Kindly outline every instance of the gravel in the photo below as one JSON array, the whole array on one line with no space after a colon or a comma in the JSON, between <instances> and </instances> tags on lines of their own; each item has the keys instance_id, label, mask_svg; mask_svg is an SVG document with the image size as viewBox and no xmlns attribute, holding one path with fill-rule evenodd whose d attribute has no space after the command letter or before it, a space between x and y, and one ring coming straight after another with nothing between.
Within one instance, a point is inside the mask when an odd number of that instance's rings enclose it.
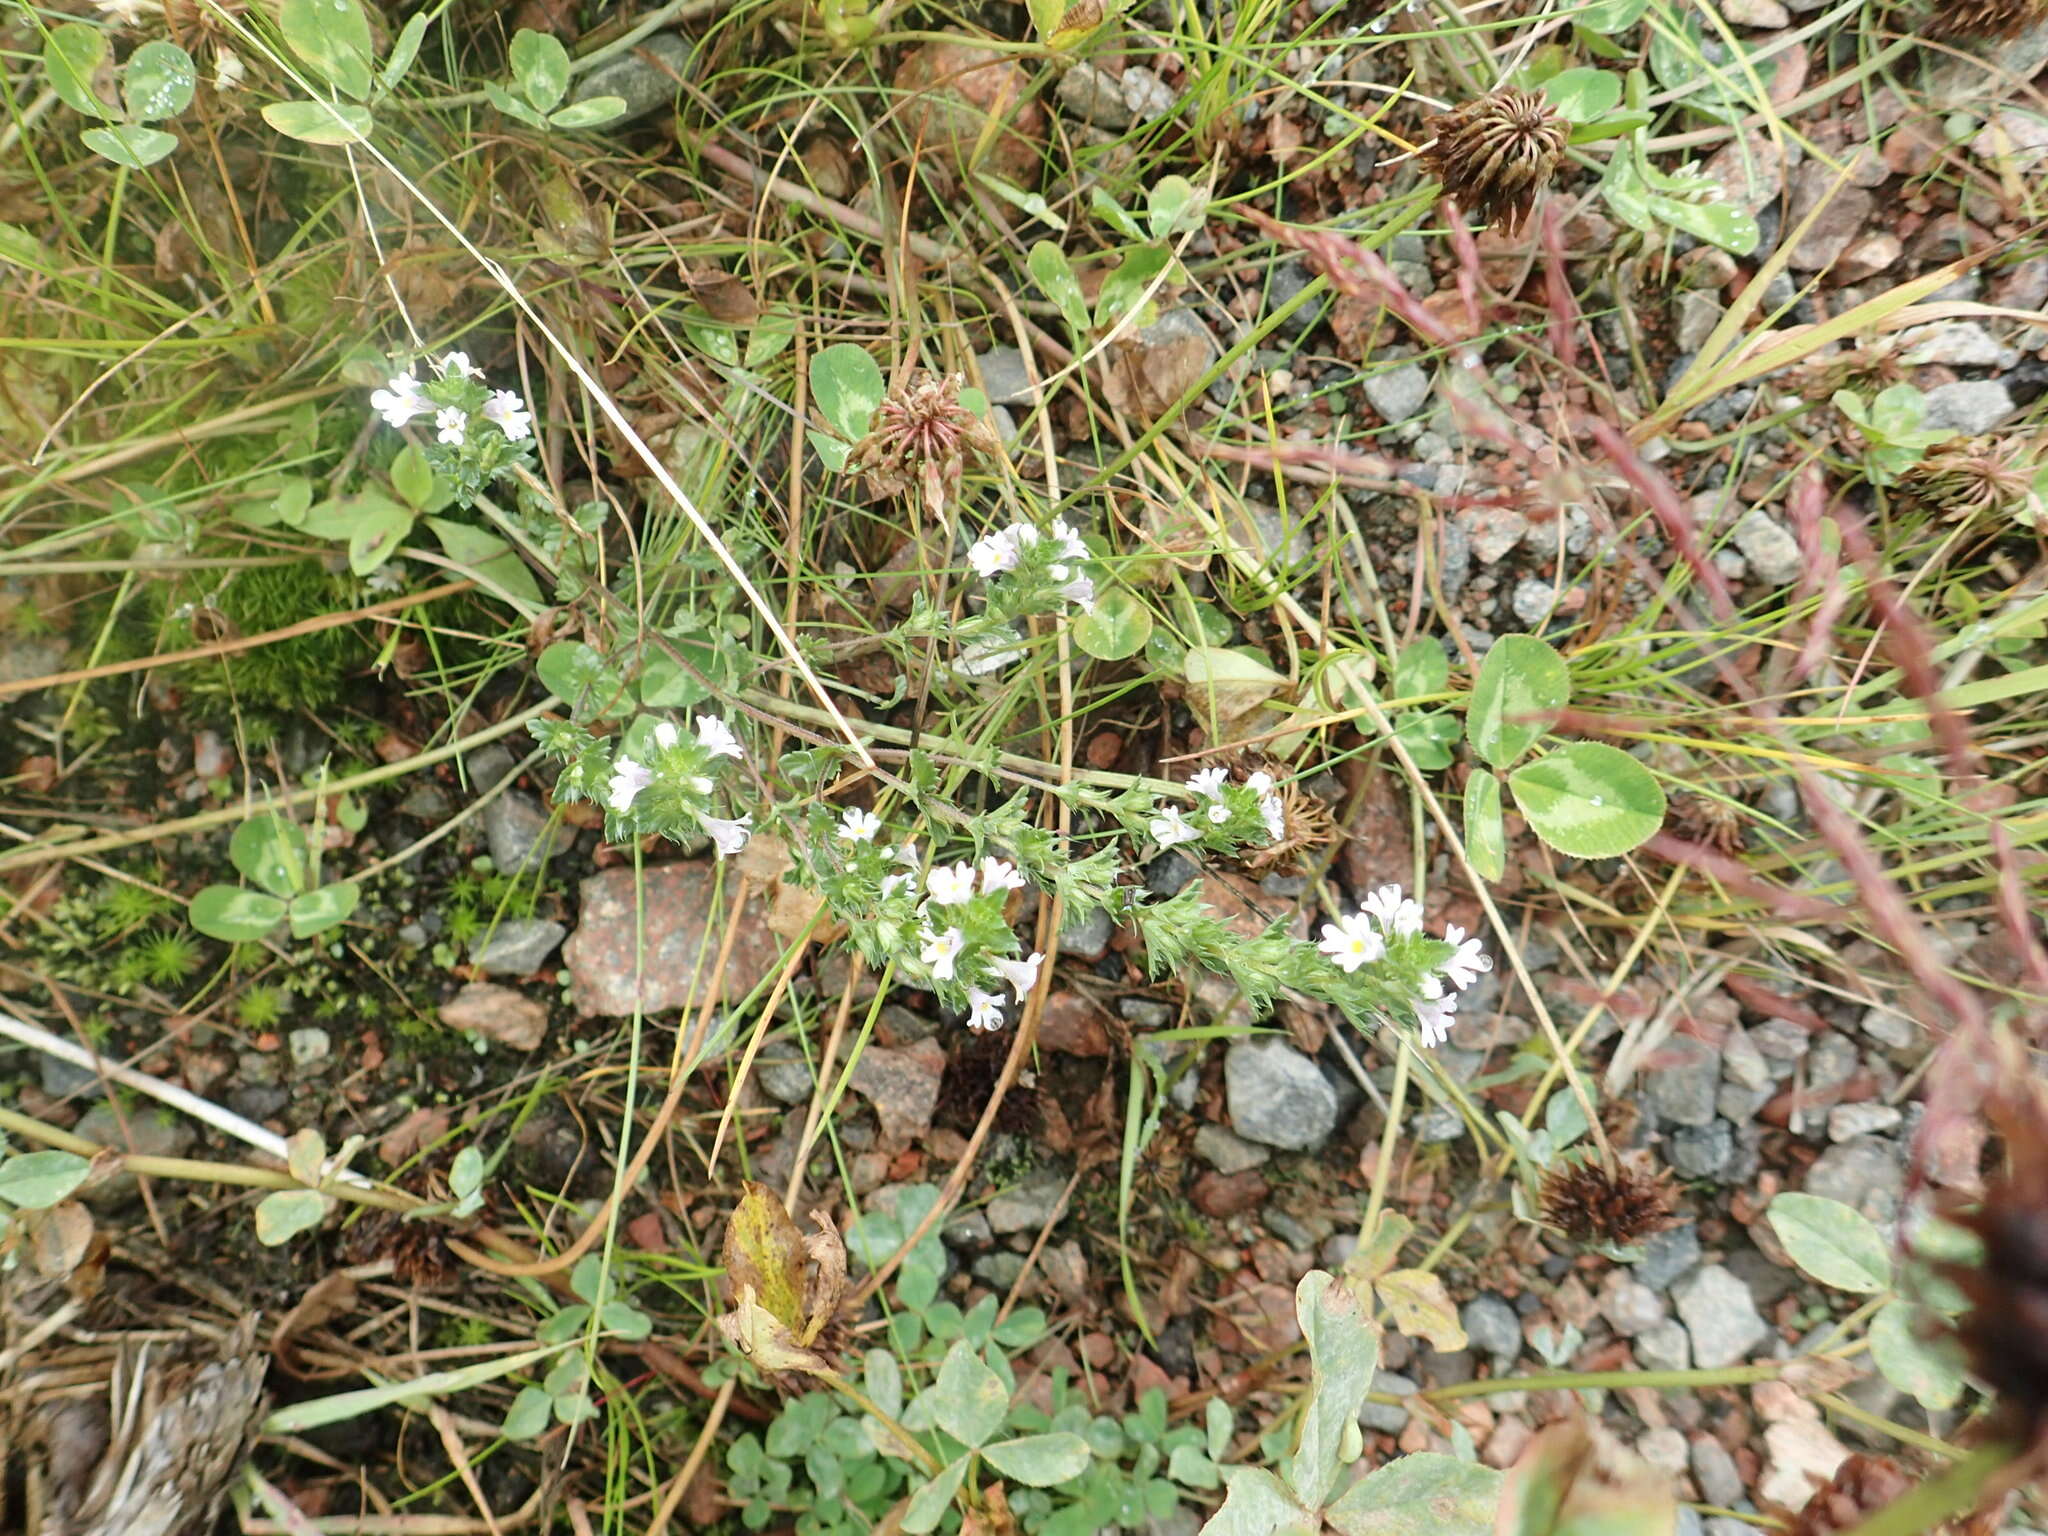
<instances>
[{"instance_id":1,"label":"gravel","mask_svg":"<svg viewBox=\"0 0 2048 1536\"><path fill-rule=\"evenodd\" d=\"M1829 1141L1839 1143L1852 1141L1859 1137L1893 1130L1901 1123L1904 1114L1894 1106L1872 1102L1862 1102L1837 1105L1828 1112L1827 1126Z\"/></svg>"},{"instance_id":2,"label":"gravel","mask_svg":"<svg viewBox=\"0 0 2048 1536\"><path fill-rule=\"evenodd\" d=\"M998 1236L1018 1233L1038 1234L1055 1215L1065 1188L1065 1179L1056 1174L1039 1176L1017 1187L995 1195L988 1203L985 1210L991 1228Z\"/></svg>"},{"instance_id":3,"label":"gravel","mask_svg":"<svg viewBox=\"0 0 2048 1536\"><path fill-rule=\"evenodd\" d=\"M1994 381L1971 381L1941 385L1927 392L1925 424L1926 429L1952 429L1966 435L1975 435L1990 431L2012 414L2015 404L2005 385Z\"/></svg>"},{"instance_id":4,"label":"gravel","mask_svg":"<svg viewBox=\"0 0 2048 1536\"><path fill-rule=\"evenodd\" d=\"M1704 1502L1724 1508L1734 1508L1747 1494L1740 1471L1728 1450L1709 1434L1694 1439L1689 1449L1689 1465Z\"/></svg>"},{"instance_id":5,"label":"gravel","mask_svg":"<svg viewBox=\"0 0 2048 1536\"><path fill-rule=\"evenodd\" d=\"M572 835L566 825L557 824L549 836L549 816L534 796L518 790L506 790L485 807L481 817L486 841L495 867L501 872L514 873L533 863L553 856L567 845Z\"/></svg>"},{"instance_id":6,"label":"gravel","mask_svg":"<svg viewBox=\"0 0 2048 1536\"><path fill-rule=\"evenodd\" d=\"M568 929L561 923L545 919L528 918L503 921L472 948L471 961L485 975L530 975L543 964L567 936Z\"/></svg>"},{"instance_id":7,"label":"gravel","mask_svg":"<svg viewBox=\"0 0 2048 1536\"><path fill-rule=\"evenodd\" d=\"M1864 1136L1829 1147L1809 1168L1803 1188L1808 1193L1842 1202L1881 1224L1896 1217L1905 1182L1903 1148L1880 1137Z\"/></svg>"},{"instance_id":8,"label":"gravel","mask_svg":"<svg viewBox=\"0 0 2048 1536\"><path fill-rule=\"evenodd\" d=\"M1359 1421L1362 1428L1388 1434L1400 1434L1407 1426L1411 1416L1405 1407L1368 1401L1360 1408ZM1420 1390L1419 1383L1404 1375L1383 1370L1375 1372L1371 1390L1380 1394L1408 1396Z\"/></svg>"},{"instance_id":9,"label":"gravel","mask_svg":"<svg viewBox=\"0 0 2048 1536\"><path fill-rule=\"evenodd\" d=\"M1193 1142L1194 1153L1225 1175L1240 1173L1259 1166L1270 1160L1272 1154L1269 1149L1246 1140L1220 1124L1206 1121L1196 1132Z\"/></svg>"},{"instance_id":10,"label":"gravel","mask_svg":"<svg viewBox=\"0 0 2048 1536\"><path fill-rule=\"evenodd\" d=\"M1736 1151L1735 1128L1727 1119L1715 1118L1706 1126L1681 1128L1671 1136L1668 1146L1668 1157L1672 1167L1685 1179L1710 1179L1718 1177L1726 1170Z\"/></svg>"},{"instance_id":11,"label":"gravel","mask_svg":"<svg viewBox=\"0 0 2048 1536\"><path fill-rule=\"evenodd\" d=\"M1617 1334L1625 1338L1635 1338L1667 1320L1669 1308L1658 1293L1634 1278L1627 1271L1618 1269L1609 1273L1603 1281L1600 1292L1600 1310Z\"/></svg>"},{"instance_id":12,"label":"gravel","mask_svg":"<svg viewBox=\"0 0 2048 1536\"><path fill-rule=\"evenodd\" d=\"M1705 1266L1673 1291L1673 1300L1685 1327L1695 1365L1703 1369L1719 1369L1742 1361L1770 1335L1771 1329L1757 1310L1748 1286L1726 1267L1714 1264Z\"/></svg>"},{"instance_id":13,"label":"gravel","mask_svg":"<svg viewBox=\"0 0 2048 1536\"><path fill-rule=\"evenodd\" d=\"M1643 1256L1632 1268L1635 1279L1653 1291L1664 1292L1701 1261L1702 1251L1695 1224L1687 1222L1651 1235L1640 1244Z\"/></svg>"},{"instance_id":14,"label":"gravel","mask_svg":"<svg viewBox=\"0 0 2048 1536\"><path fill-rule=\"evenodd\" d=\"M1425 410L1431 391L1430 375L1420 366L1410 363L1367 376L1361 384L1368 400L1384 421L1391 425L1409 421Z\"/></svg>"},{"instance_id":15,"label":"gravel","mask_svg":"<svg viewBox=\"0 0 2048 1536\"><path fill-rule=\"evenodd\" d=\"M1638 1365L1644 1370L1684 1370L1691 1366L1690 1340L1686 1328L1677 1320L1669 1320L1644 1331L1633 1342L1633 1351Z\"/></svg>"},{"instance_id":16,"label":"gravel","mask_svg":"<svg viewBox=\"0 0 2048 1536\"><path fill-rule=\"evenodd\" d=\"M1732 540L1744 556L1753 579L1779 589L1792 584L1804 573L1804 560L1795 537L1782 523L1759 508L1746 511L1732 531Z\"/></svg>"},{"instance_id":17,"label":"gravel","mask_svg":"<svg viewBox=\"0 0 2048 1536\"><path fill-rule=\"evenodd\" d=\"M1245 1140L1285 1150L1307 1150L1321 1145L1336 1128L1341 1104L1336 1090L1313 1061L1283 1039L1267 1038L1233 1042L1225 1057L1226 1096L1232 1128Z\"/></svg>"},{"instance_id":18,"label":"gravel","mask_svg":"<svg viewBox=\"0 0 2048 1536\"><path fill-rule=\"evenodd\" d=\"M1520 1320L1510 1303L1493 1293L1481 1293L1466 1303L1460 1312L1460 1320L1473 1351L1485 1354L1491 1361L1498 1376L1521 1354L1524 1340Z\"/></svg>"},{"instance_id":19,"label":"gravel","mask_svg":"<svg viewBox=\"0 0 2048 1536\"><path fill-rule=\"evenodd\" d=\"M1715 1099L1720 1073L1720 1055L1706 1042L1690 1036L1672 1036L1651 1055L1654 1064L1642 1073L1643 1100L1664 1124L1703 1127L1715 1120Z\"/></svg>"}]
</instances>

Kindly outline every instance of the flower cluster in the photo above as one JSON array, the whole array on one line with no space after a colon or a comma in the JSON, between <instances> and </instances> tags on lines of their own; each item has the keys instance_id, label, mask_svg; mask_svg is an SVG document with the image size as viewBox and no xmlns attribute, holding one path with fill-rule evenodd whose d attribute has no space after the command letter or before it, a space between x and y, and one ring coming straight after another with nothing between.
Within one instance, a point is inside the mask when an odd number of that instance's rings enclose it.
<instances>
[{"instance_id":1,"label":"flower cluster","mask_svg":"<svg viewBox=\"0 0 2048 1536\"><path fill-rule=\"evenodd\" d=\"M1080 567L1090 553L1078 533L1062 519L1055 519L1049 535L1028 523L1014 523L973 543L967 557L976 574L989 583L987 610L1004 618L1031 612L1055 611L1068 603L1086 612L1094 610L1095 594L1093 579Z\"/></svg>"},{"instance_id":2,"label":"flower cluster","mask_svg":"<svg viewBox=\"0 0 2048 1536\"><path fill-rule=\"evenodd\" d=\"M515 391L489 389L483 382L484 375L462 351L447 351L431 364L432 377L421 382L409 366L389 379L385 387L372 392L370 406L393 428L403 428L417 419L428 418L434 430L428 462L462 491L473 494L497 474L525 457L525 443L533 437L531 411Z\"/></svg>"},{"instance_id":3,"label":"flower cluster","mask_svg":"<svg viewBox=\"0 0 2048 1536\"><path fill-rule=\"evenodd\" d=\"M1404 973L1412 986L1412 1010L1424 1046L1434 1046L1446 1040L1459 994L1492 966L1477 937L1467 938L1461 927L1447 924L1443 941L1430 941L1422 935L1423 911L1418 901L1403 896L1399 885L1389 883L1367 894L1358 910L1324 926L1317 948L1348 976L1355 976L1365 968L1389 965Z\"/></svg>"},{"instance_id":4,"label":"flower cluster","mask_svg":"<svg viewBox=\"0 0 2048 1536\"><path fill-rule=\"evenodd\" d=\"M1285 811L1275 779L1263 770L1250 773L1242 783L1231 782L1228 770L1218 765L1193 773L1186 784L1197 800L1192 816L1169 804L1147 821L1147 832L1162 851L1185 843L1198 843L1213 850L1233 853L1248 846L1270 845L1279 842L1285 834Z\"/></svg>"},{"instance_id":5,"label":"flower cluster","mask_svg":"<svg viewBox=\"0 0 2048 1536\"><path fill-rule=\"evenodd\" d=\"M872 962L880 965L892 959L952 1006L966 1010L969 1028L990 1031L1004 1026L1008 987L1019 1005L1039 982L1043 955L1018 958L1020 946L1005 917L1010 893L1029 883L1015 863L995 856L926 865L915 841L892 842L879 815L857 807L844 810L836 822L814 818L813 863L828 904Z\"/></svg>"},{"instance_id":6,"label":"flower cluster","mask_svg":"<svg viewBox=\"0 0 2048 1536\"><path fill-rule=\"evenodd\" d=\"M714 814L724 761L744 762L744 751L730 726L717 716L699 715L692 735L686 735L673 721L636 718L616 745L598 740L580 726L550 721L536 722L532 730L548 754L565 764L556 786L557 800L591 799L606 808L606 839L619 844L653 832L679 842L701 835L709 838L719 858L735 854L745 847L753 827L750 813L731 819Z\"/></svg>"}]
</instances>

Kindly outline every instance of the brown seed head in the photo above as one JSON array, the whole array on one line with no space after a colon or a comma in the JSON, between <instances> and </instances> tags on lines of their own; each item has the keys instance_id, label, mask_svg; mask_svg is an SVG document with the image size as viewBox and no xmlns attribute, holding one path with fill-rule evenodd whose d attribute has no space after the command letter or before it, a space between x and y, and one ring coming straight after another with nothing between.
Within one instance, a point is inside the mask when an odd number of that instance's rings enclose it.
<instances>
[{"instance_id":1,"label":"brown seed head","mask_svg":"<svg viewBox=\"0 0 2048 1536\"><path fill-rule=\"evenodd\" d=\"M1628 1246L1670 1225L1676 1192L1668 1169L1652 1172L1636 1162L1624 1161L1613 1172L1594 1160L1555 1167L1545 1176L1541 1196L1543 1218L1577 1242Z\"/></svg>"},{"instance_id":2,"label":"brown seed head","mask_svg":"<svg viewBox=\"0 0 2048 1536\"><path fill-rule=\"evenodd\" d=\"M2040 510L2033 483L2039 467L2036 455L2018 440L1984 436L1951 440L1937 445L1904 478L1925 500L1956 520L1987 514L2037 521Z\"/></svg>"},{"instance_id":3,"label":"brown seed head","mask_svg":"<svg viewBox=\"0 0 2048 1536\"><path fill-rule=\"evenodd\" d=\"M936 518L956 492L968 459L999 456L1001 447L990 425L960 405L961 374L941 376L921 370L883 400L865 437L853 449L847 465L865 476L872 492L879 496L900 495L915 485L922 489L927 507Z\"/></svg>"},{"instance_id":4,"label":"brown seed head","mask_svg":"<svg viewBox=\"0 0 2048 1536\"><path fill-rule=\"evenodd\" d=\"M1945 39L1959 38L2002 39L2012 37L2039 21L2048 20L2048 0L1934 0L1932 11L1921 24L1921 30L1927 37Z\"/></svg>"},{"instance_id":5,"label":"brown seed head","mask_svg":"<svg viewBox=\"0 0 2048 1536\"><path fill-rule=\"evenodd\" d=\"M1830 1483L1816 1491L1791 1524L1788 1536L1835 1536L1859 1526L1869 1516L1894 1501L1915 1484L1916 1479L1897 1462L1888 1457L1855 1453L1841 1464Z\"/></svg>"},{"instance_id":6,"label":"brown seed head","mask_svg":"<svg viewBox=\"0 0 2048 1536\"><path fill-rule=\"evenodd\" d=\"M1426 127L1436 137L1425 158L1447 194L1468 211L1508 236L1516 233L1528 217L1540 192L1549 182L1568 142L1569 126L1540 92L1510 89L1495 92L1448 113L1431 118Z\"/></svg>"}]
</instances>

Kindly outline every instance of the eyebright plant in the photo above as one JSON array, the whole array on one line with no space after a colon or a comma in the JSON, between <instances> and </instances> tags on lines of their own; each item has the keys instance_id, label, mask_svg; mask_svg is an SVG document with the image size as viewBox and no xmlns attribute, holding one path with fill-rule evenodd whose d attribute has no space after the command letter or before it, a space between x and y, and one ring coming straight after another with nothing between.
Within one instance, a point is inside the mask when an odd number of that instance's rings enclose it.
<instances>
[{"instance_id":1,"label":"eyebright plant","mask_svg":"<svg viewBox=\"0 0 2048 1536\"><path fill-rule=\"evenodd\" d=\"M615 743L598 737L582 725L561 721L535 721L530 728L545 753L564 766L554 791L559 801L590 800L605 807L607 841L623 844L653 833L681 843L708 836L720 858L738 853L746 845L753 827L751 812L728 818L716 814L727 762L744 762L744 750L730 726L718 716L698 715L694 735L687 735L673 722L639 715Z\"/></svg>"},{"instance_id":2,"label":"eyebright plant","mask_svg":"<svg viewBox=\"0 0 2048 1536\"><path fill-rule=\"evenodd\" d=\"M1184 812L1176 805L1157 806L1144 822L1147 835L1163 851L1188 843L1216 853L1235 854L1248 847L1267 846L1279 842L1285 834L1285 809L1273 777L1262 770L1249 774L1242 783L1232 782L1226 767L1214 766L1193 773L1185 784L1196 800L1193 812Z\"/></svg>"},{"instance_id":3,"label":"eyebright plant","mask_svg":"<svg viewBox=\"0 0 2048 1536\"><path fill-rule=\"evenodd\" d=\"M1006 620L1028 613L1055 612L1070 604L1091 613L1095 604L1095 585L1081 564L1090 553L1078 534L1062 519L1055 519L1049 536L1030 523L1014 523L973 543L967 555L974 571L987 582L986 613L995 619Z\"/></svg>"},{"instance_id":4,"label":"eyebright plant","mask_svg":"<svg viewBox=\"0 0 2048 1536\"><path fill-rule=\"evenodd\" d=\"M419 419L432 425L432 439L423 447L429 466L465 500L477 494L494 479L527 460L533 415L523 399L514 390L491 390L465 352L449 350L431 363L429 379L416 379L409 364L370 396L372 408L392 427L402 429Z\"/></svg>"}]
</instances>

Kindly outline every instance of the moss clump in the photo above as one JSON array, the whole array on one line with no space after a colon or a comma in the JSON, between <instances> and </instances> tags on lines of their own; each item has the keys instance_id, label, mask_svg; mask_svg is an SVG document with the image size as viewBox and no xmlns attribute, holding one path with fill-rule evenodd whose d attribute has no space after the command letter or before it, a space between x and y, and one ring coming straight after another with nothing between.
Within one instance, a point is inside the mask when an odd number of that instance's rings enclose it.
<instances>
[{"instance_id":1,"label":"moss clump","mask_svg":"<svg viewBox=\"0 0 2048 1536\"><path fill-rule=\"evenodd\" d=\"M337 701L349 676L372 659L373 651L360 625L339 625L181 668L182 689L197 702L237 703L246 708L289 712L321 710ZM311 617L354 607L354 585L348 578L329 571L320 561L308 559L286 565L254 567L238 571L214 596L213 606L235 635L267 633Z\"/></svg>"}]
</instances>

